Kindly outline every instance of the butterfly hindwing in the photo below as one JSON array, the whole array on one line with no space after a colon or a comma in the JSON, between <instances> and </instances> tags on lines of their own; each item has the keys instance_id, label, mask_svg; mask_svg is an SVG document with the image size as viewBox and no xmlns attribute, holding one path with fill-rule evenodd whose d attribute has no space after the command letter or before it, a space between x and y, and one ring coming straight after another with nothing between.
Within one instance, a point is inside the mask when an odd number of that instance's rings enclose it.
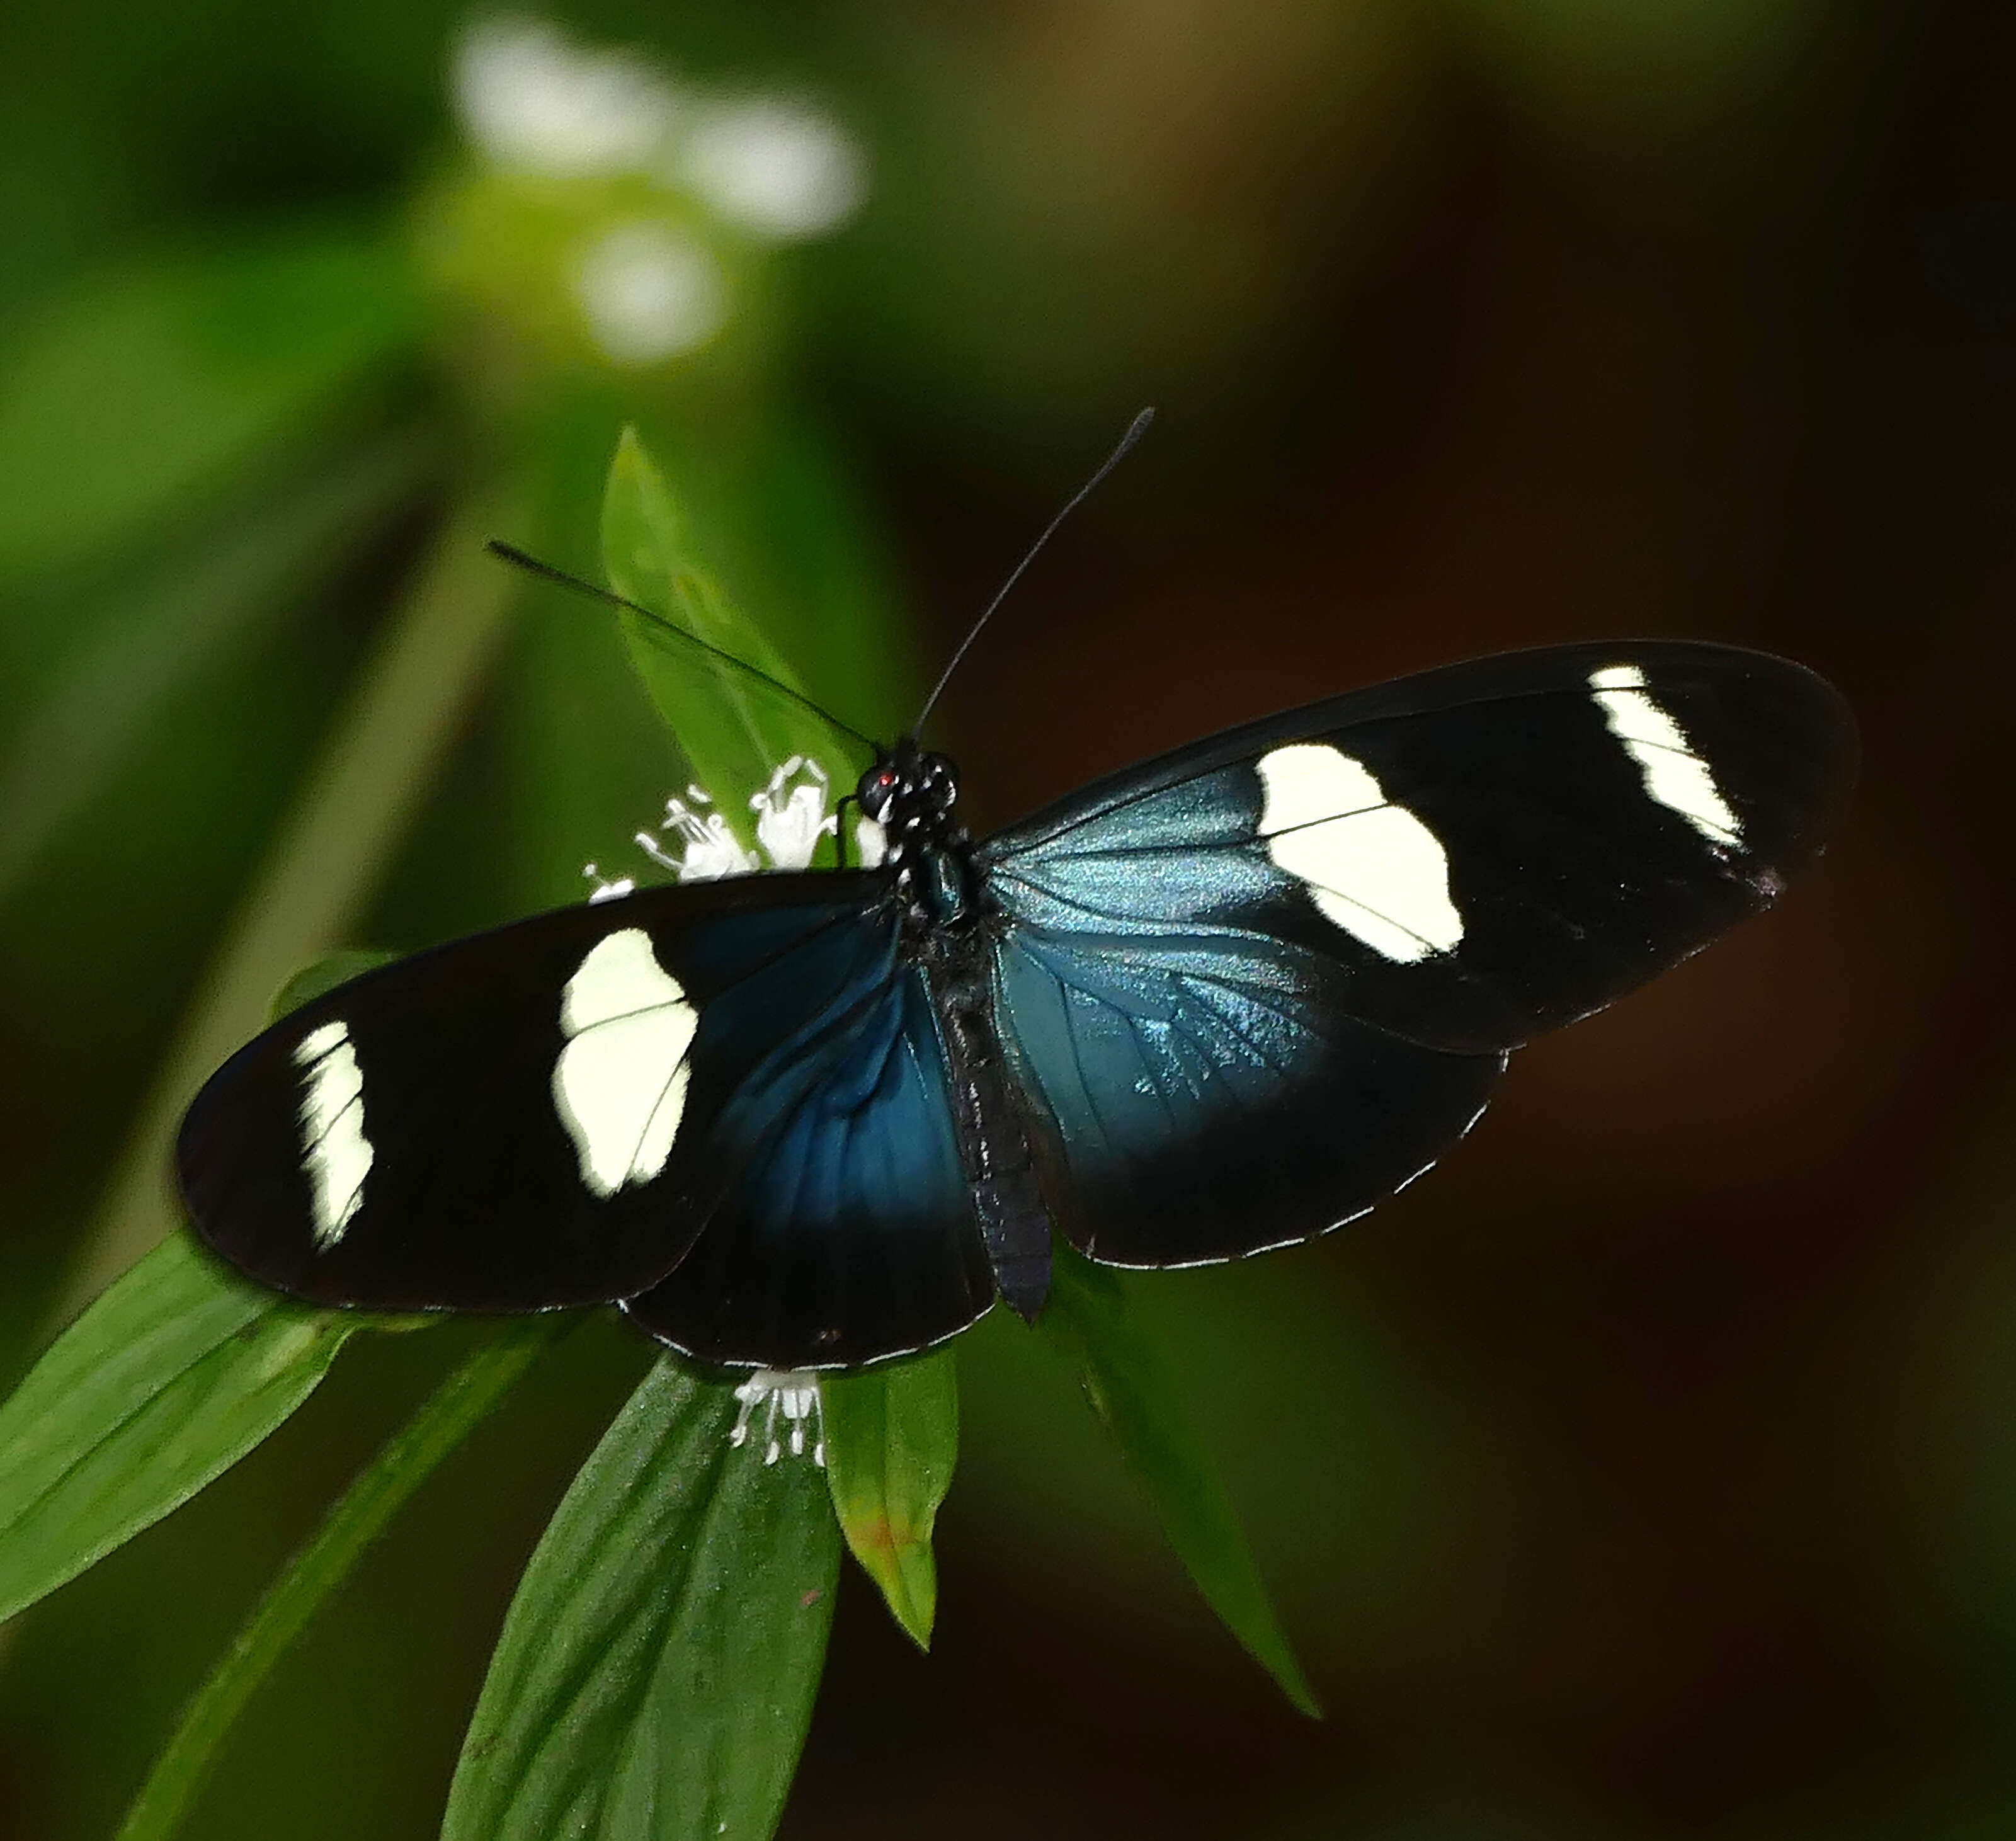
<instances>
[{"instance_id":1,"label":"butterfly hindwing","mask_svg":"<svg viewBox=\"0 0 2016 1841\"><path fill-rule=\"evenodd\" d=\"M732 1108L739 1133L754 1148L687 1256L665 1281L625 1307L644 1328L683 1353L715 1364L791 1367L851 1366L918 1349L963 1329L992 1305L995 1289L955 1138L944 1058L921 974L895 960L893 929L879 966L865 973L812 1032L779 1047L746 1075Z\"/></svg>"},{"instance_id":2,"label":"butterfly hindwing","mask_svg":"<svg viewBox=\"0 0 2016 1841\"><path fill-rule=\"evenodd\" d=\"M546 914L384 967L302 1007L239 1052L208 1083L185 1119L178 1151L183 1190L200 1233L253 1276L311 1301L388 1310L442 1307L516 1310L614 1300L648 1289L679 1263L718 1205L807 1105L851 1114L864 1144L886 1136L885 1108L918 1105L914 1093L865 1083L858 1057L831 1048L866 1041L895 989L895 925L885 877L859 874L762 877L657 890ZM913 1201L952 1239L972 1230L961 1186L943 1182L944 1158L920 1156L902 1170Z\"/></svg>"},{"instance_id":3,"label":"butterfly hindwing","mask_svg":"<svg viewBox=\"0 0 2016 1841\"><path fill-rule=\"evenodd\" d=\"M1046 1139L1053 1204L1062 1228L1084 1252L1111 1264L1168 1266L1219 1260L1312 1238L1363 1212L1429 1165L1474 1122L1503 1064L1502 1055L1453 1055L1420 1048L1354 1020L1341 1006L1336 971L1305 950L1259 935L1130 934L1124 942L1019 925L996 948L996 988L1003 1035Z\"/></svg>"}]
</instances>

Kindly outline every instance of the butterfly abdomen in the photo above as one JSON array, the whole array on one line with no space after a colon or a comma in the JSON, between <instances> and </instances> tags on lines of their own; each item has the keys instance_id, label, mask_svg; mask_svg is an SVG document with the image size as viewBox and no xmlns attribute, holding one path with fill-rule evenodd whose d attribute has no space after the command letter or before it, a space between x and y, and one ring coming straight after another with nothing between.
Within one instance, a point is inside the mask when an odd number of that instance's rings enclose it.
<instances>
[{"instance_id":1,"label":"butterfly abdomen","mask_svg":"<svg viewBox=\"0 0 2016 1841\"><path fill-rule=\"evenodd\" d=\"M1050 1275L1050 1221L1034 1156L992 1015L985 935L975 927L938 929L927 937L921 960L945 1057L956 1138L991 1268L1003 1298L1024 1320L1033 1320L1047 1295Z\"/></svg>"}]
</instances>

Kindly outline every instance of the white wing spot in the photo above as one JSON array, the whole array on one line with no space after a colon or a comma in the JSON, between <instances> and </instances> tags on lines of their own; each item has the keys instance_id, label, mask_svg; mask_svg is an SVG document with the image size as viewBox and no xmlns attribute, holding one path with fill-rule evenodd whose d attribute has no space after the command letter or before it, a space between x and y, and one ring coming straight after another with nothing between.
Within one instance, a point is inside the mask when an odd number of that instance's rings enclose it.
<instances>
[{"instance_id":1,"label":"white wing spot","mask_svg":"<svg viewBox=\"0 0 2016 1841\"><path fill-rule=\"evenodd\" d=\"M1406 964L1456 947L1463 937L1463 922L1449 897L1447 856L1434 834L1414 814L1388 801L1376 777L1360 762L1328 744L1297 743L1271 751L1256 764L1265 794L1258 830L1273 863L1304 882L1323 915L1389 960Z\"/></svg>"},{"instance_id":2,"label":"white wing spot","mask_svg":"<svg viewBox=\"0 0 2016 1841\"><path fill-rule=\"evenodd\" d=\"M314 1237L318 1250L326 1251L340 1242L362 1203L363 1185L373 1160L373 1148L365 1135L362 1075L346 1024L339 1019L313 1029L295 1046L291 1058L302 1072L304 1090L298 1108L305 1172L311 1186Z\"/></svg>"},{"instance_id":3,"label":"white wing spot","mask_svg":"<svg viewBox=\"0 0 2016 1841\"><path fill-rule=\"evenodd\" d=\"M1740 845L1742 834L1740 820L1723 798L1707 763L1694 753L1681 726L1650 695L1643 671L1633 665L1597 668L1588 680L1611 732L1617 737L1640 769L1649 797L1681 816L1711 842L1727 846Z\"/></svg>"},{"instance_id":4,"label":"white wing spot","mask_svg":"<svg viewBox=\"0 0 2016 1841\"><path fill-rule=\"evenodd\" d=\"M560 1023L567 1042L554 1068L553 1089L558 1115L575 1146L584 1184L597 1197L608 1198L628 1182L648 1183L663 1170L681 1122L689 1078L686 1057L697 1030L699 1016L677 981L661 967L644 930L632 927L612 933L594 946L563 989Z\"/></svg>"}]
</instances>

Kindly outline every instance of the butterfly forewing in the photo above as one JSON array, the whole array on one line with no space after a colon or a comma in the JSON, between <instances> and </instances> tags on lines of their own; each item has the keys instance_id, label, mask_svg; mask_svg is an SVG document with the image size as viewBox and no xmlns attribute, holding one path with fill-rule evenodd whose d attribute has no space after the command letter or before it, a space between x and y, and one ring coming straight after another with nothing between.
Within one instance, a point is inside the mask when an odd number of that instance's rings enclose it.
<instances>
[{"instance_id":1,"label":"butterfly forewing","mask_svg":"<svg viewBox=\"0 0 2016 1841\"><path fill-rule=\"evenodd\" d=\"M1644 643L1514 654L1405 679L1270 719L1101 783L982 847L998 900L1018 922L1125 940L1186 927L1276 939L1344 967L1347 1014L1415 1043L1463 1054L1507 1049L1603 1006L1763 906L1819 848L1839 816L1855 772L1852 720L1833 690L1805 669L1763 655L1711 646Z\"/></svg>"}]
</instances>

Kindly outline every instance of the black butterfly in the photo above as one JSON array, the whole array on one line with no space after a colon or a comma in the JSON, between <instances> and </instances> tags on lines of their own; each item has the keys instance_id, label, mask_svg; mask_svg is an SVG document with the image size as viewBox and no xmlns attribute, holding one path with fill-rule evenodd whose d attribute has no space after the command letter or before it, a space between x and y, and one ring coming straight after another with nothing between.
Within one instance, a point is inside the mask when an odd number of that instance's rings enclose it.
<instances>
[{"instance_id":1,"label":"black butterfly","mask_svg":"<svg viewBox=\"0 0 2016 1841\"><path fill-rule=\"evenodd\" d=\"M1795 664L1712 644L1630 643L1557 647L1476 661L1355 692L1232 730L1111 776L979 843L959 826L952 764L908 739L879 756L855 794L887 841L879 866L658 888L541 915L375 970L289 1015L225 1063L189 1108L178 1147L182 1192L202 1237L255 1278L313 1302L384 1310L528 1310L615 1301L665 1344L712 1364L784 1368L859 1365L922 1348L967 1327L1000 1295L1028 1317L1044 1300L1053 1227L1096 1261L1140 1267L1212 1263L1311 1239L1355 1217L1422 1173L1475 1122L1511 1048L1607 1004L1771 902L1839 819L1856 770L1852 719L1832 688Z\"/></svg>"},{"instance_id":2,"label":"black butterfly","mask_svg":"<svg viewBox=\"0 0 2016 1841\"><path fill-rule=\"evenodd\" d=\"M254 1277L315 1303L387 1310L527 1310L614 1302L671 1347L716 1365L783 1368L852 1367L914 1351L966 1328L999 1296L1033 1319L1048 1289L1053 1227L1096 1261L1162 1268L1220 1261L1314 1238L1419 1176L1475 1122L1512 1047L1607 1003L1769 902L1838 821L1856 773L1855 726L1838 694L1799 665L1727 647L1641 642L1564 647L1484 659L1328 700L1224 733L1111 777L977 845L957 822L955 768L909 737L877 755L852 794L883 846L876 866L661 887L537 917L373 971L295 1011L220 1068L189 1108L177 1147L182 1193L201 1236ZM506 559L645 618L653 636L765 684L873 750L876 744L795 691L635 606L495 543ZM914 729L1032 557L1147 427L1147 411L1025 556L945 668Z\"/></svg>"}]
</instances>

